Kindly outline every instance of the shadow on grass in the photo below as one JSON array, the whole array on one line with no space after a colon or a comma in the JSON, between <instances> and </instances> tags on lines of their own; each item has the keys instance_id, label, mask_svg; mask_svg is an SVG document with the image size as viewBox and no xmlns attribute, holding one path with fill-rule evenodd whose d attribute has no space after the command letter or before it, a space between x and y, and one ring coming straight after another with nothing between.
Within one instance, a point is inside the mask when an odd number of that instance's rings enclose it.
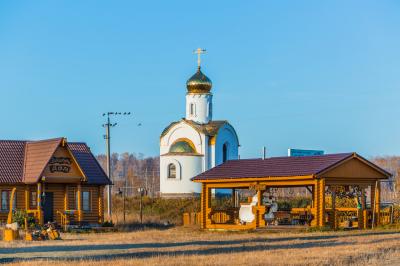
<instances>
[{"instance_id":1,"label":"shadow on grass","mask_svg":"<svg viewBox=\"0 0 400 266\"><path fill-rule=\"evenodd\" d=\"M130 252L119 254L110 254L92 255L77 257L37 257L24 259L19 257L5 258L0 258L0 263L11 262L25 260L36 260L40 259L53 260L106 260L120 258L145 258L155 256L163 256L167 255L171 256L188 255L204 255L219 254L237 252L245 252L282 249L290 249L333 246L348 245L350 242L341 242L338 240L360 236L398 235L400 232L364 232L366 233L343 235L336 235L302 236L271 238L266 237L249 239L214 241L193 241L170 243L143 243L121 244L82 245L65 246L63 245L55 246L40 246L26 247L4 248L0 249L0 254L15 254L41 252L56 252L93 251L104 250L104 252L117 251L123 251L129 249L154 248L167 248L191 246L216 246L212 248L171 251L146 251ZM267 245L272 243L276 243L293 240L306 241L315 241L309 242L279 245ZM239 247L229 245L243 245ZM246 244L251 244L251 246L246 246Z\"/></svg>"},{"instance_id":2,"label":"shadow on grass","mask_svg":"<svg viewBox=\"0 0 400 266\"><path fill-rule=\"evenodd\" d=\"M89 260L94 261L124 259L132 259L136 258L140 259L158 256L172 256L205 255L212 255L259 251L269 250L292 249L320 247L330 247L344 245L348 245L348 242L326 241L324 242L317 242L299 243L273 246L261 245L248 246L230 247L219 247L203 249L198 250L198 249L171 251L145 251L133 252L118 254L108 254L68 257L53 257L41 256L43 257L36 256L32 258L20 258L16 257L0 259L0 263L6 263L37 260L58 261L70 261Z\"/></svg>"},{"instance_id":3,"label":"shadow on grass","mask_svg":"<svg viewBox=\"0 0 400 266\"><path fill-rule=\"evenodd\" d=\"M138 223L134 223L130 222L132 223L125 223L127 224L120 223L122 224L118 224L114 227L119 231L126 231L124 232L133 231L144 230L148 229L165 230L169 229L175 226L175 225L168 223L142 223L144 224Z\"/></svg>"}]
</instances>

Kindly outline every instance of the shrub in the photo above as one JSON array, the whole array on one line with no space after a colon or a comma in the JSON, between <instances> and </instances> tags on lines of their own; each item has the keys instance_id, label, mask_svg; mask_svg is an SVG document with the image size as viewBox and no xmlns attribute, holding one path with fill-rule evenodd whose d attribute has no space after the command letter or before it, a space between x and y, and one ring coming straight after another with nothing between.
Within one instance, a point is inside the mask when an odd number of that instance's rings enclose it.
<instances>
[{"instance_id":1,"label":"shrub","mask_svg":"<svg viewBox=\"0 0 400 266\"><path fill-rule=\"evenodd\" d=\"M22 210L17 210L13 212L12 221L18 223L19 227L25 228L25 218L26 218L28 223L28 227L34 227L36 224L35 218L27 214L26 211Z\"/></svg>"}]
</instances>

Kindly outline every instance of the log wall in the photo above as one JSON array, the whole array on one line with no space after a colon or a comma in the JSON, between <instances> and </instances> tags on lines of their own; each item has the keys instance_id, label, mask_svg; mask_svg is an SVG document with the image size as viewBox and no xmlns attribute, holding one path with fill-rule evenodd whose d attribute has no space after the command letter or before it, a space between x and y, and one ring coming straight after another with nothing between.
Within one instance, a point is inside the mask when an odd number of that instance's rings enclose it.
<instances>
[{"instance_id":1,"label":"log wall","mask_svg":"<svg viewBox=\"0 0 400 266\"><path fill-rule=\"evenodd\" d=\"M57 223L61 224L61 218L57 211L64 213L64 209L73 210L77 210L76 196L77 190L77 185L71 184L45 184L43 188L45 192L53 192L53 218ZM82 185L81 191L90 191L90 211L82 211L82 222L84 223L95 224L103 222L103 206L102 206L104 197L103 186L93 185ZM18 185L0 185L0 207L1 205L1 191L6 190L10 191L15 187L17 188L16 193L16 210L26 210L26 196L25 190L29 189L28 198L28 205L31 210L32 208L30 203L31 191L37 191L37 185L27 185L22 184ZM0 211L0 222L5 223L8 216L8 211ZM71 222L78 222L78 214L72 216ZM65 195L66 191L68 192L66 198Z\"/></svg>"}]
</instances>

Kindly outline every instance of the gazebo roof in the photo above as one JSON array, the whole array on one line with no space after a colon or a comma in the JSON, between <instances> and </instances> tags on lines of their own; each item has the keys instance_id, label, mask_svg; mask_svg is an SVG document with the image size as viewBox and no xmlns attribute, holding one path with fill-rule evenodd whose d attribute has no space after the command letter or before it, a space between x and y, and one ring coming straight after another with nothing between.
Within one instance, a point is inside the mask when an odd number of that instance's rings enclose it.
<instances>
[{"instance_id":1,"label":"gazebo roof","mask_svg":"<svg viewBox=\"0 0 400 266\"><path fill-rule=\"evenodd\" d=\"M228 179L257 178L274 177L308 176L318 176L323 174L352 159L356 159L358 165L369 168L380 176L381 180L387 178L392 175L383 169L355 153L339 153L337 154L331 154L314 156L296 157L274 157L263 159L252 159L230 160L199 175L191 179L196 182L213 181Z\"/></svg>"}]
</instances>

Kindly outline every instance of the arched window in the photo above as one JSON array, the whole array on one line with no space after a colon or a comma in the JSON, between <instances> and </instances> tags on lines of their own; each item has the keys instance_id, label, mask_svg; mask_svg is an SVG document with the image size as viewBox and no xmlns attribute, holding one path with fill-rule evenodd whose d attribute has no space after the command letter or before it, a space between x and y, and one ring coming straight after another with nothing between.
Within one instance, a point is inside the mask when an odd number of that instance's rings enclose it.
<instances>
[{"instance_id":1,"label":"arched window","mask_svg":"<svg viewBox=\"0 0 400 266\"><path fill-rule=\"evenodd\" d=\"M168 165L168 178L176 178L176 168L175 164L172 163Z\"/></svg>"},{"instance_id":2,"label":"arched window","mask_svg":"<svg viewBox=\"0 0 400 266\"><path fill-rule=\"evenodd\" d=\"M191 103L190 106L190 115L194 115L195 113L195 107L193 103Z\"/></svg>"},{"instance_id":3,"label":"arched window","mask_svg":"<svg viewBox=\"0 0 400 266\"><path fill-rule=\"evenodd\" d=\"M223 145L223 155L222 153L223 157L223 163L227 161L228 157L228 145L229 144L225 143Z\"/></svg>"}]
</instances>

